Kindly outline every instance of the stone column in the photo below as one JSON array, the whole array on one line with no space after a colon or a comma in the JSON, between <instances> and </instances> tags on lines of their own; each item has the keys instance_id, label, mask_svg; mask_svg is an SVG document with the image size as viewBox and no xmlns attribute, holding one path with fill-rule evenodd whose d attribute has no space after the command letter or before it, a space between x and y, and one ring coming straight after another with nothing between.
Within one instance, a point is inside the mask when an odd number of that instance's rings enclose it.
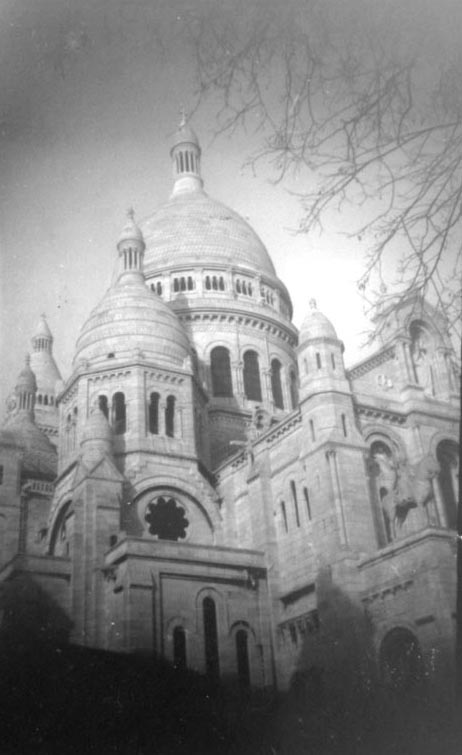
<instances>
[{"instance_id":1,"label":"stone column","mask_svg":"<svg viewBox=\"0 0 462 755\"><path fill-rule=\"evenodd\" d=\"M432 485L439 522L440 526L445 526L447 525L445 508L441 492L439 481L436 474L432 479Z\"/></svg>"},{"instance_id":2,"label":"stone column","mask_svg":"<svg viewBox=\"0 0 462 755\"><path fill-rule=\"evenodd\" d=\"M408 341L401 341L401 344L407 380L411 383L415 383L417 382L410 352L409 343Z\"/></svg>"},{"instance_id":3,"label":"stone column","mask_svg":"<svg viewBox=\"0 0 462 755\"><path fill-rule=\"evenodd\" d=\"M343 506L339 480L336 451L330 448L326 453L331 478L334 497L334 503L339 532L340 542L342 546L347 546L347 537Z\"/></svg>"}]
</instances>

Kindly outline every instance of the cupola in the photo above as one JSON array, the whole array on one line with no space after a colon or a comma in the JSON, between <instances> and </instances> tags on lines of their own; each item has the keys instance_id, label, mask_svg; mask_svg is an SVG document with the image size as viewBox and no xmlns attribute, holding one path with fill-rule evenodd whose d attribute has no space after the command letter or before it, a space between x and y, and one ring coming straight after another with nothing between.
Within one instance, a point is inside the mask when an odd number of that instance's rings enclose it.
<instances>
[{"instance_id":1,"label":"cupola","mask_svg":"<svg viewBox=\"0 0 462 755\"><path fill-rule=\"evenodd\" d=\"M170 153L172 161L173 178L174 182L172 196L187 192L202 190L203 182L201 177L200 166L201 149L200 147L198 137L188 123L186 114L183 112L180 123L174 136Z\"/></svg>"},{"instance_id":2,"label":"cupola","mask_svg":"<svg viewBox=\"0 0 462 755\"><path fill-rule=\"evenodd\" d=\"M319 310L315 299L311 299L309 305L309 311L302 324L299 337L298 356L301 394L301 398L319 390L343 389L347 388L343 358L344 345L337 335L335 328L327 317Z\"/></svg>"},{"instance_id":3,"label":"cupola","mask_svg":"<svg viewBox=\"0 0 462 755\"><path fill-rule=\"evenodd\" d=\"M30 366L30 355L27 353L25 360L25 365L19 374L15 387L16 405L16 410L19 412L28 413L33 419L34 413L35 397L37 389L36 378Z\"/></svg>"},{"instance_id":4,"label":"cupola","mask_svg":"<svg viewBox=\"0 0 462 755\"><path fill-rule=\"evenodd\" d=\"M134 211L131 207L127 212L127 221L122 230L117 246L119 259L118 280L118 284L127 284L135 280L142 280L144 283L143 268L143 261L145 246L143 235L134 218Z\"/></svg>"},{"instance_id":5,"label":"cupola","mask_svg":"<svg viewBox=\"0 0 462 755\"><path fill-rule=\"evenodd\" d=\"M53 337L47 322L45 314L42 314L32 337L32 342L33 352L44 352L51 353L52 349Z\"/></svg>"}]
</instances>

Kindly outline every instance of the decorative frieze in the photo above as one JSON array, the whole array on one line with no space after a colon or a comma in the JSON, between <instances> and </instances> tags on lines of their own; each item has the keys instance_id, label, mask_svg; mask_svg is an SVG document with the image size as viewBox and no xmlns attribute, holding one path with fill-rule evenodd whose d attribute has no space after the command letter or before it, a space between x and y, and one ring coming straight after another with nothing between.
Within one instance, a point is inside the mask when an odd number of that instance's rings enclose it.
<instances>
[{"instance_id":1,"label":"decorative frieze","mask_svg":"<svg viewBox=\"0 0 462 755\"><path fill-rule=\"evenodd\" d=\"M395 358L395 346L392 346L376 354L369 358L347 371L347 377L354 380L363 376L374 369Z\"/></svg>"}]
</instances>

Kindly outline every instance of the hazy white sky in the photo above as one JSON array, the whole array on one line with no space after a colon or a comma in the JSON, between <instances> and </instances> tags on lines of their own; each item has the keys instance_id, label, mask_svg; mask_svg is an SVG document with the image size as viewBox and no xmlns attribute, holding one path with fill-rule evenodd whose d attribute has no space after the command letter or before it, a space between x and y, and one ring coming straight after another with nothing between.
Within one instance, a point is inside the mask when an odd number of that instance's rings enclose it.
<instances>
[{"instance_id":1,"label":"hazy white sky","mask_svg":"<svg viewBox=\"0 0 462 755\"><path fill-rule=\"evenodd\" d=\"M48 0L3 2L0 14L0 57L4 82L0 108L0 156L2 333L0 411L30 348L30 338L40 314L45 311L55 338L55 356L64 378L68 377L76 338L86 318L109 285L118 235L131 204L140 220L167 199L171 189L169 141L177 123L180 104L190 109L195 102L190 50L180 41L178 32L187 3L116 0ZM247 218L269 250L280 278L286 283L295 305L294 324L300 325L311 297L317 298L319 307L331 318L346 346L346 361L350 364L360 357L361 332L368 327L355 283L361 272L361 247L340 232L348 223L345 215L333 215L322 237L293 235L299 216L299 203L282 185L274 186L263 173L255 177L240 166L257 136L240 133L231 138L213 139L215 120L212 106L198 111L192 121L203 148L202 168L206 191Z\"/></svg>"}]
</instances>

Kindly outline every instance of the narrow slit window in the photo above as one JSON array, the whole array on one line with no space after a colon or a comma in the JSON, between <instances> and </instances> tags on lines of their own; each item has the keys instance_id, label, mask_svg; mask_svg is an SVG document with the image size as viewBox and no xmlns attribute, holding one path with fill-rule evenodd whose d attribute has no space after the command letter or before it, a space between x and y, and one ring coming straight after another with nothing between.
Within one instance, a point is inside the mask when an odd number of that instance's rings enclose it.
<instances>
[{"instance_id":1,"label":"narrow slit window","mask_svg":"<svg viewBox=\"0 0 462 755\"><path fill-rule=\"evenodd\" d=\"M262 401L262 397L260 375L258 355L255 351L247 351L244 355L243 380L244 378L244 392L247 399L258 401Z\"/></svg>"},{"instance_id":2,"label":"narrow slit window","mask_svg":"<svg viewBox=\"0 0 462 755\"><path fill-rule=\"evenodd\" d=\"M273 400L275 407L280 409L284 409L283 395L282 393L281 370L282 366L279 360L275 358L271 362L271 384Z\"/></svg>"},{"instance_id":3,"label":"narrow slit window","mask_svg":"<svg viewBox=\"0 0 462 755\"><path fill-rule=\"evenodd\" d=\"M100 411L103 413L107 420L109 417L108 398L104 395L100 395L98 398L98 403Z\"/></svg>"},{"instance_id":4,"label":"narrow slit window","mask_svg":"<svg viewBox=\"0 0 462 755\"><path fill-rule=\"evenodd\" d=\"M343 434L346 438L347 436L347 430L346 415L342 413L341 417Z\"/></svg>"},{"instance_id":5,"label":"narrow slit window","mask_svg":"<svg viewBox=\"0 0 462 755\"><path fill-rule=\"evenodd\" d=\"M209 677L213 679L218 679L219 675L218 633L217 628L216 606L214 601L211 597L206 597L203 602L203 616L205 656L206 672Z\"/></svg>"},{"instance_id":6,"label":"narrow slit window","mask_svg":"<svg viewBox=\"0 0 462 755\"><path fill-rule=\"evenodd\" d=\"M244 629L240 629L236 634L236 645L237 665L237 669L239 685L244 690L249 689L250 685L250 671L248 647L248 634Z\"/></svg>"},{"instance_id":7,"label":"narrow slit window","mask_svg":"<svg viewBox=\"0 0 462 755\"><path fill-rule=\"evenodd\" d=\"M120 435L126 433L126 411L125 396L121 391L114 394L112 402L112 423L115 435Z\"/></svg>"},{"instance_id":8,"label":"narrow slit window","mask_svg":"<svg viewBox=\"0 0 462 755\"><path fill-rule=\"evenodd\" d=\"M307 487L304 487L303 489L306 506L307 516L308 516L308 520L311 521L312 517L310 501L309 497L309 493Z\"/></svg>"},{"instance_id":9,"label":"narrow slit window","mask_svg":"<svg viewBox=\"0 0 462 755\"><path fill-rule=\"evenodd\" d=\"M311 440L314 441L316 440L315 430L314 425L314 423L312 419L310 419L309 422L311 436Z\"/></svg>"},{"instance_id":10,"label":"narrow slit window","mask_svg":"<svg viewBox=\"0 0 462 755\"><path fill-rule=\"evenodd\" d=\"M322 366L320 353L317 352L316 355L316 360L317 368L320 369L321 369Z\"/></svg>"},{"instance_id":11,"label":"narrow slit window","mask_svg":"<svg viewBox=\"0 0 462 755\"><path fill-rule=\"evenodd\" d=\"M281 511L284 528L284 529L287 534L288 530L288 524L286 508L285 503L283 500L281 503Z\"/></svg>"},{"instance_id":12,"label":"narrow slit window","mask_svg":"<svg viewBox=\"0 0 462 755\"><path fill-rule=\"evenodd\" d=\"M157 435L159 432L159 401L160 397L158 393L150 393L149 409L148 414L149 433Z\"/></svg>"},{"instance_id":13,"label":"narrow slit window","mask_svg":"<svg viewBox=\"0 0 462 755\"><path fill-rule=\"evenodd\" d=\"M300 521L298 503L296 487L295 483L292 479L290 482L291 491L294 505L295 516L297 527L300 527Z\"/></svg>"},{"instance_id":14,"label":"narrow slit window","mask_svg":"<svg viewBox=\"0 0 462 755\"><path fill-rule=\"evenodd\" d=\"M186 670L186 636L184 628L180 626L176 626L173 632L173 664L175 669L180 670Z\"/></svg>"},{"instance_id":15,"label":"narrow slit window","mask_svg":"<svg viewBox=\"0 0 462 755\"><path fill-rule=\"evenodd\" d=\"M333 370L337 369L336 368L336 365L335 358L334 354L331 353L331 361Z\"/></svg>"},{"instance_id":16,"label":"narrow slit window","mask_svg":"<svg viewBox=\"0 0 462 755\"><path fill-rule=\"evenodd\" d=\"M174 437L175 431L175 397L170 395L167 399L165 411L165 432L168 437Z\"/></svg>"}]
</instances>

